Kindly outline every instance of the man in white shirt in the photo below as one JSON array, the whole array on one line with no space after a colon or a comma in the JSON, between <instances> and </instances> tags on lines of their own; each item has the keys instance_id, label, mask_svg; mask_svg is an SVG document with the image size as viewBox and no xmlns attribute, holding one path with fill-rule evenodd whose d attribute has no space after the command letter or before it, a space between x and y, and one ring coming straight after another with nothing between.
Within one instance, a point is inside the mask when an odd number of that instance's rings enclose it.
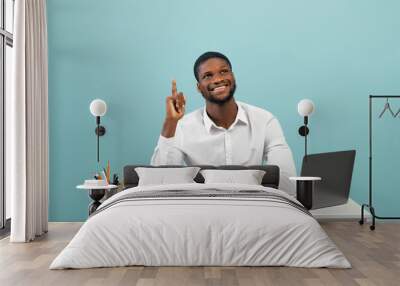
<instances>
[{"instance_id":1,"label":"man in white shirt","mask_svg":"<svg viewBox=\"0 0 400 286\"><path fill-rule=\"evenodd\" d=\"M172 81L172 94L166 98L166 116L158 142L151 160L151 165L261 165L266 163L280 166L280 181L279 188L293 195L295 194L295 185L288 177L297 175L291 151L287 144L278 120L269 112L263 109L243 103L235 101L234 96L236 85L231 63L226 56L217 52L206 52L197 59L194 66L194 73L197 80L197 89L204 96L206 106L184 116L186 99L182 92L177 92L176 81Z\"/></svg>"}]
</instances>

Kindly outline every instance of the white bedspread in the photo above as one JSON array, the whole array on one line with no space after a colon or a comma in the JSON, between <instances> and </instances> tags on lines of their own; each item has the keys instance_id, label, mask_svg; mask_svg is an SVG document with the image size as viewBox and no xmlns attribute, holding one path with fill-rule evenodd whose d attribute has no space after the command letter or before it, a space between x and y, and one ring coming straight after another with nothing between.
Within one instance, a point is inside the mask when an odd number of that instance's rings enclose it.
<instances>
[{"instance_id":1,"label":"white bedspread","mask_svg":"<svg viewBox=\"0 0 400 286\"><path fill-rule=\"evenodd\" d=\"M256 198L215 198L211 197L159 198L115 202L133 192L173 190L202 190L209 189L225 191L242 190L264 190L293 199L281 191L266 187L250 185L212 184L181 184L173 185L138 187L123 191L104 202L99 209L105 208L87 220L72 240L51 264L50 269L105 267L135 265L158 266L192 266L196 265L233 266L282 266L350 268L350 264L341 252L330 239L314 218L290 205Z\"/></svg>"}]
</instances>

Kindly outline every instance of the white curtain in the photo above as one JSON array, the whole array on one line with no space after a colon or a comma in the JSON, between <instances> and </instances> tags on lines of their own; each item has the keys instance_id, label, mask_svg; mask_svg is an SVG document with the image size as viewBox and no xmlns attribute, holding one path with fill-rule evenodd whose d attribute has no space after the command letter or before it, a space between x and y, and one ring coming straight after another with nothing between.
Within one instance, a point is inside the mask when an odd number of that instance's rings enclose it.
<instances>
[{"instance_id":1,"label":"white curtain","mask_svg":"<svg viewBox=\"0 0 400 286\"><path fill-rule=\"evenodd\" d=\"M26 242L30 241L46 232L48 228L48 74L47 43L46 0L15 0L14 35L14 56L13 89L9 104L10 108L6 113L7 143L6 148L7 152L6 165L9 169L8 173L9 186L11 190L11 231L10 242Z\"/></svg>"}]
</instances>

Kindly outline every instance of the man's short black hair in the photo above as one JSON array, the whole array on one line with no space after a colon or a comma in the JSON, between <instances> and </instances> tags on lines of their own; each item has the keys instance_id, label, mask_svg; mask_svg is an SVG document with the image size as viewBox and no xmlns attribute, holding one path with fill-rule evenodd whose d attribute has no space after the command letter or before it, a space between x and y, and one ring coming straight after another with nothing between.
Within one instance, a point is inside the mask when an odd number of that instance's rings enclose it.
<instances>
[{"instance_id":1,"label":"man's short black hair","mask_svg":"<svg viewBox=\"0 0 400 286\"><path fill-rule=\"evenodd\" d=\"M224 55L218 52L210 51L208 51L199 56L195 62L194 67L194 74L197 81L199 81L198 69L201 64L209 59L214 58L219 58L225 60L228 64L231 70L232 70L232 66L231 63L228 58Z\"/></svg>"}]
</instances>

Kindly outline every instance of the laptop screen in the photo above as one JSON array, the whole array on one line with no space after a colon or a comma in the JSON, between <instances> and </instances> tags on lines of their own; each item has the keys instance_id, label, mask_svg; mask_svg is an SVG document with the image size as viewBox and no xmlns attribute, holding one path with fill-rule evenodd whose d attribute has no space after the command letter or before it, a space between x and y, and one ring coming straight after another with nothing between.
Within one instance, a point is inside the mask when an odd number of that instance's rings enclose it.
<instances>
[{"instance_id":1,"label":"laptop screen","mask_svg":"<svg viewBox=\"0 0 400 286\"><path fill-rule=\"evenodd\" d=\"M301 172L301 176L313 176L322 177L321 181L316 181L314 186L313 199L313 205L312 209L315 209L339 205L347 203L350 189L354 163L356 151L354 150L350 150L348 151L342 151L307 155L303 159Z\"/></svg>"}]
</instances>

